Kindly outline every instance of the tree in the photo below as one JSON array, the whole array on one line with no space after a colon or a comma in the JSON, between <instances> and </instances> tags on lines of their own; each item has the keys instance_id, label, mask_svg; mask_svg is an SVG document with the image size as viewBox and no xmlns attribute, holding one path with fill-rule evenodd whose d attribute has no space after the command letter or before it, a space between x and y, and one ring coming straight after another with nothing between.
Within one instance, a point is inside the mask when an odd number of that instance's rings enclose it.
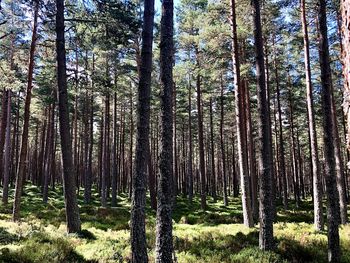
<instances>
[{"instance_id":1,"label":"tree","mask_svg":"<svg viewBox=\"0 0 350 263\"><path fill-rule=\"evenodd\" d=\"M335 138L334 129L334 112L333 114L334 107L332 106L333 102L331 70L330 65L327 25L326 4L326 0L319 0L318 14L319 24L319 54L320 60L321 76L323 120L323 124L324 134L323 138L325 150L325 175L327 199L328 243L328 262L340 262L339 227L340 218L339 195L336 183L336 168L334 142Z\"/></svg>"},{"instance_id":2,"label":"tree","mask_svg":"<svg viewBox=\"0 0 350 263\"><path fill-rule=\"evenodd\" d=\"M11 141L11 137L10 139L11 131L11 90L7 90L7 109L6 126L5 141L4 148L5 146L4 159L4 165L3 172L4 170L3 185L3 195L2 200L3 204L7 204L8 202L8 193L10 177L10 161Z\"/></svg>"},{"instance_id":3,"label":"tree","mask_svg":"<svg viewBox=\"0 0 350 263\"><path fill-rule=\"evenodd\" d=\"M150 102L151 85L152 57L153 32L154 20L154 0L146 0L144 3L144 8L142 38L141 59L139 76L138 97L137 120L137 133L136 148L135 165L133 173L132 186L132 200L131 223L132 262L148 262L145 228L145 214L146 192L146 185L147 171L150 151L149 150Z\"/></svg>"},{"instance_id":4,"label":"tree","mask_svg":"<svg viewBox=\"0 0 350 263\"><path fill-rule=\"evenodd\" d=\"M349 75L350 69L350 26L349 28L350 22L349 16L350 12L350 5L349 1L344 0L340 1L341 10L342 24L341 28L342 44L343 49L342 52L343 71L344 79L344 113L347 119L347 146L350 150L350 73Z\"/></svg>"},{"instance_id":5,"label":"tree","mask_svg":"<svg viewBox=\"0 0 350 263\"><path fill-rule=\"evenodd\" d=\"M252 0L253 20L255 45L256 67L257 86L258 108L258 118L259 128L258 126L260 144L258 148L259 157L260 187L259 193L260 199L260 226L259 245L262 250L271 250L274 248L273 227L273 221L272 182L272 167L270 166L272 162L270 138L271 137L270 130L270 119L267 108L268 106L268 102L266 96L266 90L264 56L261 21L260 8L260 0Z\"/></svg>"},{"instance_id":6,"label":"tree","mask_svg":"<svg viewBox=\"0 0 350 263\"><path fill-rule=\"evenodd\" d=\"M172 0L164 0L162 3L162 13L160 33L160 77L162 90L161 91L161 113L162 119L161 128L161 148L159 168L158 191L157 213L156 222L156 257L155 261L160 263L173 262L172 258L173 248L172 224L173 178L173 110L172 106L173 102L173 74L172 70L174 61L173 58L174 49L173 36L173 12L174 8Z\"/></svg>"},{"instance_id":7,"label":"tree","mask_svg":"<svg viewBox=\"0 0 350 263\"><path fill-rule=\"evenodd\" d=\"M67 232L70 233L79 232L81 229L80 217L76 194L76 183L75 179L72 175L74 170L73 165L71 139L69 119L69 115L67 87L66 64L66 58L64 28L65 30L64 21L64 0L56 0L57 13L56 14L56 32L57 36L56 41L57 63L57 77L59 118L61 147L63 166L63 183L65 199L65 205L67 225Z\"/></svg>"},{"instance_id":8,"label":"tree","mask_svg":"<svg viewBox=\"0 0 350 263\"><path fill-rule=\"evenodd\" d=\"M300 0L301 14L301 18L303 34L304 48L304 56L306 84L307 101L308 119L310 138L310 146L312 166L313 188L314 215L314 222L316 230L323 230L322 192L322 187L320 171L319 166L318 151L316 131L315 122L313 102L313 91L311 79L310 55L309 46L308 27L307 29L306 13L305 0Z\"/></svg>"},{"instance_id":9,"label":"tree","mask_svg":"<svg viewBox=\"0 0 350 263\"><path fill-rule=\"evenodd\" d=\"M235 0L231 0L231 10L232 44L232 56L234 76L235 101L236 111L237 140L238 145L239 167L239 171L241 179L242 199L244 225L253 228L254 224L251 207L250 181L249 181L247 153L247 146L246 144L247 140L245 110L245 93L243 89L245 88L241 83L240 73L239 50L237 36L236 13Z\"/></svg>"},{"instance_id":10,"label":"tree","mask_svg":"<svg viewBox=\"0 0 350 263\"><path fill-rule=\"evenodd\" d=\"M26 93L25 103L24 110L24 116L22 136L19 164L17 173L16 182L16 186L12 217L13 221L18 221L20 218L20 207L21 197L23 189L23 184L25 179L26 169L27 168L26 164L28 144L29 128L30 108L32 93L33 82L34 64L34 59L37 40L38 19L39 13L39 0L34 0L34 15L32 37L31 42L29 62L28 71L28 83Z\"/></svg>"}]
</instances>

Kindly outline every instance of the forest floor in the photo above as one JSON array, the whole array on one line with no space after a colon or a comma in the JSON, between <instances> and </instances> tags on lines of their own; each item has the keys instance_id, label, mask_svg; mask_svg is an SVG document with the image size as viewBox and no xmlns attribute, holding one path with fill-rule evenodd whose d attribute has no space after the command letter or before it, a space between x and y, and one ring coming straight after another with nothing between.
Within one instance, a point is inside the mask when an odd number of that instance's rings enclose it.
<instances>
[{"instance_id":1,"label":"forest floor","mask_svg":"<svg viewBox=\"0 0 350 263\"><path fill-rule=\"evenodd\" d=\"M83 231L79 234L67 235L65 225L64 201L62 195L62 191L51 191L48 204L43 204L39 188L28 184L25 188L21 207L22 222L18 224L11 222L11 204L7 207L0 205L0 262L38 262L42 263L49 262L128 262L130 254L129 233L130 205L126 195L119 197L117 208L100 208L96 192L92 205L86 205L79 198L82 226ZM214 202L209 199L207 212L201 211L199 199L195 199L191 206L184 198L178 198L175 210L173 214L174 226L174 245L177 262L208 262L212 263L235 262L327 262L327 232L316 232L313 228L312 205L310 201L304 201L299 209L293 209L282 212L280 208L274 230L276 241L276 252L263 252L258 249L258 228L249 229L243 226L240 198L230 199L229 207L224 207L222 202ZM147 209L147 237L150 261L152 263L154 256L155 230L155 212ZM342 252L342 262L350 262L350 225L340 228Z\"/></svg>"}]
</instances>

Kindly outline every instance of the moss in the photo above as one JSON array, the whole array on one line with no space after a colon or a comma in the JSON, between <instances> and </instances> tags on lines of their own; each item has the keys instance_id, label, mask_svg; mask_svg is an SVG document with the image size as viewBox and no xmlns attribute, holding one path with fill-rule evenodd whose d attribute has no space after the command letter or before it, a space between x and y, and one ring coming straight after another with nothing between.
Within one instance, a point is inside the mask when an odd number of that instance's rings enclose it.
<instances>
[{"instance_id":1,"label":"moss","mask_svg":"<svg viewBox=\"0 0 350 263\"><path fill-rule=\"evenodd\" d=\"M127 195L118 196L118 206L103 208L99 207L99 200L97 191L93 191L93 198L91 204L84 204L83 195L79 195L79 204L83 231L77 234L66 235L64 201L61 187L49 193L50 198L47 204L43 203L39 188L26 184L22 201L22 220L19 224L11 222L11 199L8 206L0 206L0 262L129 262L131 253L129 224L130 216L130 203ZM276 250L272 252L264 252L258 249L258 228L249 229L242 225L242 210L240 198L231 198L228 207L224 206L222 201L215 202L208 197L208 209L204 213L200 208L200 199L196 196L191 204L185 199L179 196L173 214L175 255L178 263L203 262L215 263L231 262L327 262L327 237L326 232L315 232L312 223L312 200L305 200L298 209L291 204L290 210L284 211L280 208L274 230L276 241ZM155 231L155 211L147 207L146 231L147 246L150 262L154 259ZM342 249L342 262L350 262L350 226L341 226L340 232ZM12 198L13 190L9 196Z\"/></svg>"}]
</instances>

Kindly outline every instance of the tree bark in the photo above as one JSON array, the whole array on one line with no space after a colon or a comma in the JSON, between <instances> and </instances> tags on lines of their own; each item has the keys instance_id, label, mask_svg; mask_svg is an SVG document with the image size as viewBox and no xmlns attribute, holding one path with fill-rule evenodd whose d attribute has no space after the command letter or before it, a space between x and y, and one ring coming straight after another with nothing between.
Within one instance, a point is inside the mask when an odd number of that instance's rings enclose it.
<instances>
[{"instance_id":1,"label":"tree bark","mask_svg":"<svg viewBox=\"0 0 350 263\"><path fill-rule=\"evenodd\" d=\"M205 162L204 141L203 120L202 94L201 89L201 77L198 73L196 83L197 98L198 124L198 133L199 155L199 165L201 193L201 208L202 210L206 210L206 179ZM198 61L199 61L198 57L199 53L197 49L196 54L197 52L197 65L199 64Z\"/></svg>"},{"instance_id":2,"label":"tree bark","mask_svg":"<svg viewBox=\"0 0 350 263\"><path fill-rule=\"evenodd\" d=\"M325 174L327 198L328 241L328 262L340 262L339 229L340 214L339 201L339 195L336 183L336 168L334 142L335 139L334 134L334 127L332 100L332 83L330 63L327 26L326 4L326 0L319 0L319 8L318 12L319 26L319 51L321 74L321 88L323 117L323 124L324 134L323 138L324 142L325 160Z\"/></svg>"},{"instance_id":3,"label":"tree bark","mask_svg":"<svg viewBox=\"0 0 350 263\"><path fill-rule=\"evenodd\" d=\"M148 262L145 226L146 183L147 169L150 151L149 146L150 108L151 81L152 65L152 48L153 38L154 16L154 0L146 0L144 3L144 11L142 35L141 60L140 65L140 70L138 90L137 124L136 146L135 165L133 173L132 188L132 200L131 223L131 236L132 258L132 262L136 263L141 262Z\"/></svg>"},{"instance_id":4,"label":"tree bark","mask_svg":"<svg viewBox=\"0 0 350 263\"><path fill-rule=\"evenodd\" d=\"M67 232L70 233L79 232L81 228L79 210L77 202L76 189L76 182L74 176L72 176L74 170L73 167L72 150L69 117L69 111L67 87L66 64L65 38L64 33L64 0L56 0L57 9L56 18L56 31L57 37L56 41L57 61L58 100L59 112L59 121L63 167L63 181L65 200L65 207L67 223Z\"/></svg>"},{"instance_id":5,"label":"tree bark","mask_svg":"<svg viewBox=\"0 0 350 263\"><path fill-rule=\"evenodd\" d=\"M37 39L38 20L39 12L39 0L34 1L34 15L32 37L31 42L29 62L28 75L28 79L24 109L23 127L22 136L21 147L19 159L19 163L16 180L15 195L14 199L13 212L12 217L13 221L18 221L20 218L20 206L21 198L26 171L27 165L26 161L27 157L28 142L29 130L30 108L32 91L33 84L33 80L35 52Z\"/></svg>"},{"instance_id":6,"label":"tree bark","mask_svg":"<svg viewBox=\"0 0 350 263\"><path fill-rule=\"evenodd\" d=\"M314 224L317 231L323 230L324 224L323 216L322 195L322 189L321 176L319 164L318 149L315 120L314 114L313 97L313 89L311 79L310 55L309 46L309 41L306 16L305 0L301 0L300 4L301 10L301 18L303 31L304 47L304 55L305 71L306 83L307 103L308 119L310 142L311 159L312 165L313 192L314 214Z\"/></svg>"},{"instance_id":7,"label":"tree bark","mask_svg":"<svg viewBox=\"0 0 350 263\"><path fill-rule=\"evenodd\" d=\"M342 0L340 1L341 11L342 23L341 30L342 42L341 40L343 50L342 51L343 72L344 78L344 99L343 108L347 121L347 147L350 151L350 5L349 1Z\"/></svg>"},{"instance_id":8,"label":"tree bark","mask_svg":"<svg viewBox=\"0 0 350 263\"><path fill-rule=\"evenodd\" d=\"M266 86L265 79L264 56L260 9L260 0L252 0L253 18L255 46L256 60L257 91L258 103L258 119L259 129L258 127L260 144L258 149L259 155L258 159L259 161L260 185L260 224L259 247L263 250L271 250L274 248L273 225L273 220L272 193L272 166L271 168L272 159L270 145L270 122L268 107L268 103L266 97Z\"/></svg>"},{"instance_id":9,"label":"tree bark","mask_svg":"<svg viewBox=\"0 0 350 263\"><path fill-rule=\"evenodd\" d=\"M3 192L2 201L5 206L8 202L8 195L9 187L10 175L11 155L10 157L11 149L11 98L11 91L9 90L5 92L7 92L7 110L6 115L7 113L6 122L6 128L5 141L4 148L5 146L4 159L4 166L3 172L4 176L3 181ZM1 127L5 128L4 126Z\"/></svg>"},{"instance_id":10,"label":"tree bark","mask_svg":"<svg viewBox=\"0 0 350 263\"><path fill-rule=\"evenodd\" d=\"M172 219L173 183L173 110L172 104L173 100L173 74L172 70L174 61L173 57L174 49L173 32L174 28L173 23L173 13L174 7L173 0L162 0L162 13L160 35L160 68L161 92L161 103L162 125L161 148L159 168L160 172L158 184L158 199L157 206L156 229L156 249L155 262L160 263L169 263L173 262L172 256L173 252Z\"/></svg>"},{"instance_id":11,"label":"tree bark","mask_svg":"<svg viewBox=\"0 0 350 263\"><path fill-rule=\"evenodd\" d=\"M5 139L7 120L7 114L8 106L7 108L8 102L8 91L4 89L3 88L2 105L1 115L0 132L0 183L3 179L4 181L4 172L2 164L3 164L4 148Z\"/></svg>"},{"instance_id":12,"label":"tree bark","mask_svg":"<svg viewBox=\"0 0 350 263\"><path fill-rule=\"evenodd\" d=\"M247 138L246 130L245 107L245 100L243 87L241 82L240 73L239 50L237 38L236 11L235 0L231 0L231 27L233 39L232 42L232 55L234 80L235 100L236 125L237 131L238 156L239 160L239 170L241 181L242 200L244 225L248 227L253 227L254 225L251 206L250 181L248 171L248 167L247 144L246 146Z\"/></svg>"},{"instance_id":13,"label":"tree bark","mask_svg":"<svg viewBox=\"0 0 350 263\"><path fill-rule=\"evenodd\" d=\"M210 153L211 161L211 179L212 183L211 186L211 190L214 201L215 203L217 199L216 190L216 182L215 163L215 157L214 140L213 113L213 105L212 97L210 97L210 143L211 155ZM225 203L225 198L224 197L224 205L227 206L227 199Z\"/></svg>"}]
</instances>

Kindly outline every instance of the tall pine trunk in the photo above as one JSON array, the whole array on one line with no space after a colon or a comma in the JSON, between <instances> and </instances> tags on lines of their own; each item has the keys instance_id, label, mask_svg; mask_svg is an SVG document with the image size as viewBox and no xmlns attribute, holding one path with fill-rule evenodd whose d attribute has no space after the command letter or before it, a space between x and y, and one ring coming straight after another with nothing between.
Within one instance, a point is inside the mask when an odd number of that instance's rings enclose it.
<instances>
[{"instance_id":1,"label":"tall pine trunk","mask_svg":"<svg viewBox=\"0 0 350 263\"><path fill-rule=\"evenodd\" d=\"M324 142L325 168L325 175L327 199L328 240L328 262L340 262L339 227L340 218L339 195L336 182L336 167L334 143L335 138L334 127L332 99L332 83L330 63L327 26L326 4L326 0L319 0L319 8L318 12L319 20L319 51L321 74L321 88L323 116L323 124L324 134L323 138Z\"/></svg>"},{"instance_id":2,"label":"tall pine trunk","mask_svg":"<svg viewBox=\"0 0 350 263\"><path fill-rule=\"evenodd\" d=\"M145 226L146 183L147 173L147 167L149 159L150 149L149 145L150 109L151 79L152 61L153 26L154 26L154 0L146 0L144 3L144 11L142 35L142 42L141 55L140 70L138 90L137 124L136 146L135 165L133 173L132 186L132 200L131 223L131 236L132 258L132 262L136 263L141 262L148 262Z\"/></svg>"},{"instance_id":3,"label":"tall pine trunk","mask_svg":"<svg viewBox=\"0 0 350 263\"><path fill-rule=\"evenodd\" d=\"M56 31L57 37L56 41L57 63L58 98L59 114L59 121L61 144L63 167L63 183L65 199L65 206L67 225L67 232L70 233L79 232L81 228L79 210L76 193L76 180L72 175L74 170L73 167L72 150L69 117L69 111L67 87L66 64L66 57L64 29L64 0L56 0L57 9L56 18Z\"/></svg>"},{"instance_id":4,"label":"tall pine trunk","mask_svg":"<svg viewBox=\"0 0 350 263\"><path fill-rule=\"evenodd\" d=\"M313 89L311 79L310 55L309 46L309 41L307 25L305 4L305 0L301 0L300 4L301 10L301 18L303 31L304 47L304 60L305 66L306 88L307 101L308 121L309 127L310 145L312 168L313 194L314 212L314 223L316 230L323 230L323 217L322 194L322 186L320 170L319 164L318 149L316 129L314 112L313 99Z\"/></svg>"},{"instance_id":5,"label":"tall pine trunk","mask_svg":"<svg viewBox=\"0 0 350 263\"><path fill-rule=\"evenodd\" d=\"M251 207L250 181L248 171L247 138L246 128L245 109L245 101L244 92L240 77L240 73L239 50L237 36L236 13L235 0L231 0L231 13L232 47L232 55L234 80L235 98L236 125L237 129L238 156L239 160L239 170L241 181L242 200L244 225L253 228L254 224Z\"/></svg>"},{"instance_id":6,"label":"tall pine trunk","mask_svg":"<svg viewBox=\"0 0 350 263\"><path fill-rule=\"evenodd\" d=\"M173 109L172 105L173 99L173 74L172 69L174 61L173 57L174 49L173 32L174 28L173 23L173 13L174 7L173 0L162 0L162 13L160 35L160 69L161 91L161 113L162 119L161 128L161 148L159 168L160 171L158 185L158 192L156 224L156 249L155 262L160 263L169 263L173 262L172 256L173 252L172 218L173 184L172 180L173 176Z\"/></svg>"},{"instance_id":7,"label":"tall pine trunk","mask_svg":"<svg viewBox=\"0 0 350 263\"><path fill-rule=\"evenodd\" d=\"M34 16L32 36L31 42L29 62L28 75L28 80L26 94L24 109L23 126L21 146L20 154L19 159L19 163L16 180L15 194L12 217L13 221L18 221L20 218L20 207L21 197L23 189L23 185L25 178L27 166L27 158L28 144L29 130L30 108L32 92L34 67L35 52L37 40L38 19L39 13L39 0L34 1Z\"/></svg>"},{"instance_id":8,"label":"tall pine trunk","mask_svg":"<svg viewBox=\"0 0 350 263\"><path fill-rule=\"evenodd\" d=\"M11 161L10 157L11 149L11 89L5 92L7 92L7 109L6 128L5 141L4 145L5 149L4 155L4 159L3 174L4 174L3 181L3 192L2 201L5 206L8 202L8 196L10 177L10 169ZM5 128L4 125L3 128Z\"/></svg>"},{"instance_id":9,"label":"tall pine trunk","mask_svg":"<svg viewBox=\"0 0 350 263\"><path fill-rule=\"evenodd\" d=\"M265 71L264 64L264 56L261 21L260 8L260 0L252 0L254 35L255 42L256 64L257 89L258 105L258 127L260 144L258 149L259 157L260 189L259 193L260 199L260 223L259 246L262 250L271 250L274 248L273 227L273 221L274 213L273 215L272 188L272 183L273 177L271 164L272 162L270 138L270 120L266 95Z\"/></svg>"}]
</instances>

